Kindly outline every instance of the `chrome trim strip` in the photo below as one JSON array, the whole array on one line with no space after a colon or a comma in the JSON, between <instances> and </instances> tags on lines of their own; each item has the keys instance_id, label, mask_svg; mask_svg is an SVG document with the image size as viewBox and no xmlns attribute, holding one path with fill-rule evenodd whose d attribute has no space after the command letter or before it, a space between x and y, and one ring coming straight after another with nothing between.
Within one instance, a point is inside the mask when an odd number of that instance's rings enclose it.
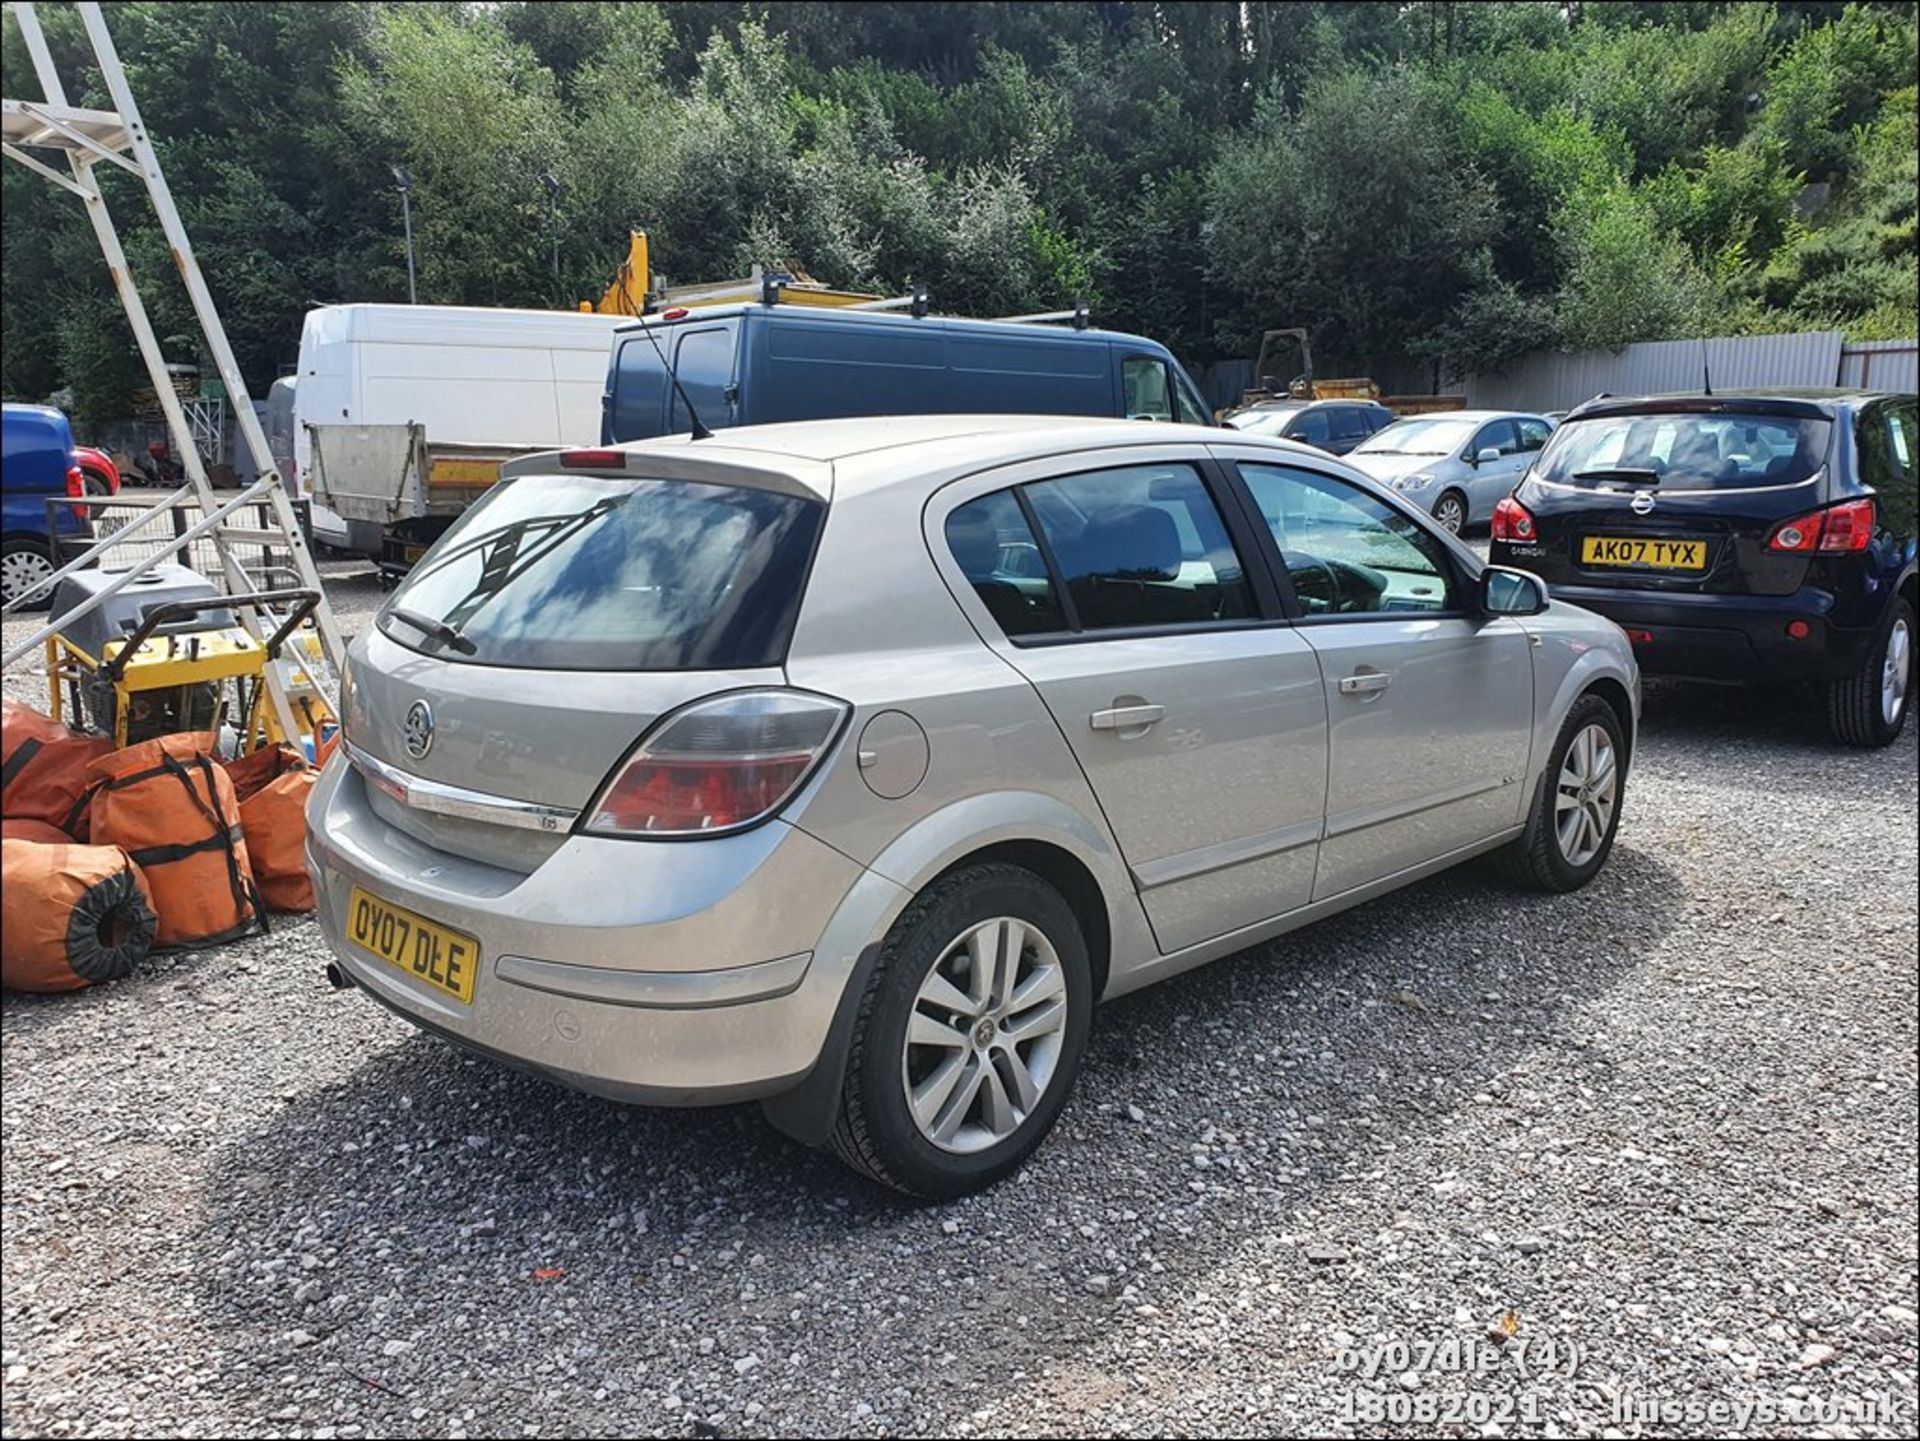
<instances>
[{"instance_id":1,"label":"chrome trim strip","mask_svg":"<svg viewBox=\"0 0 1920 1441\"><path fill-rule=\"evenodd\" d=\"M1322 823L1318 819L1245 838L1236 839L1134 866L1132 870L1137 886L1145 890L1183 881L1315 843L1321 839Z\"/></svg>"},{"instance_id":2,"label":"chrome trim strip","mask_svg":"<svg viewBox=\"0 0 1920 1441\"><path fill-rule=\"evenodd\" d=\"M343 743L350 761L365 779L399 803L417 811L554 834L570 831L579 818L580 811L495 796L421 778L374 758L348 741Z\"/></svg>"},{"instance_id":3,"label":"chrome trim strip","mask_svg":"<svg viewBox=\"0 0 1920 1441\"><path fill-rule=\"evenodd\" d=\"M497 979L526 988L603 1004L670 1009L713 1008L781 997L796 990L804 978L812 957L811 952L720 970L681 972L635 971L552 962L510 955L500 955L493 966Z\"/></svg>"},{"instance_id":4,"label":"chrome trim strip","mask_svg":"<svg viewBox=\"0 0 1920 1441\"><path fill-rule=\"evenodd\" d=\"M1748 487L1716 487L1685 489L1658 487L1649 488L1582 486L1547 480L1533 475L1526 476L1522 479L1544 489L1583 495L1618 495L1629 497L1638 489L1643 489L1657 497L1748 495L1784 492L1818 486L1824 475L1824 467L1803 481L1779 485Z\"/></svg>"}]
</instances>

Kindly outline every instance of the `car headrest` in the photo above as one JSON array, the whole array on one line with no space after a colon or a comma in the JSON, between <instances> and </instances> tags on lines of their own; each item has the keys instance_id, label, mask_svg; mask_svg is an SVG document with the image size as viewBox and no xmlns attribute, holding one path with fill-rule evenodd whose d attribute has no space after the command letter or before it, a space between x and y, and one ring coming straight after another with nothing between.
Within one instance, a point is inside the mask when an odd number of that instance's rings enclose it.
<instances>
[{"instance_id":1,"label":"car headrest","mask_svg":"<svg viewBox=\"0 0 1920 1441\"><path fill-rule=\"evenodd\" d=\"M991 579L1000 564L1001 546L997 528L990 517L979 508L970 506L956 511L949 517L946 527L947 540L955 560L970 581Z\"/></svg>"},{"instance_id":2,"label":"car headrest","mask_svg":"<svg viewBox=\"0 0 1920 1441\"><path fill-rule=\"evenodd\" d=\"M1147 504L1118 507L1097 516L1089 526L1079 549L1091 562L1091 573L1109 578L1149 581L1171 581L1178 577L1183 559L1178 530L1167 511Z\"/></svg>"}]
</instances>

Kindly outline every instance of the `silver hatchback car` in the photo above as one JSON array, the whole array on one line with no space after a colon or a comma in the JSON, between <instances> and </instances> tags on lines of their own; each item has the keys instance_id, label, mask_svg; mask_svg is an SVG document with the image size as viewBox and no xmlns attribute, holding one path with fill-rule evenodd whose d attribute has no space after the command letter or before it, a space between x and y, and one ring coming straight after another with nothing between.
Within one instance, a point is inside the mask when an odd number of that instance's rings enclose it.
<instances>
[{"instance_id":1,"label":"silver hatchback car","mask_svg":"<svg viewBox=\"0 0 1920 1441\"><path fill-rule=\"evenodd\" d=\"M308 854L336 979L458 1043L610 1098L680 1106L760 1098L775 1125L905 1192L946 1197L990 1183L1018 1166L1053 1126L1083 1060L1093 1006L1498 848L1523 882L1566 892L1592 878L1613 844L1640 705L1637 667L1623 633L1518 572L1488 567L1417 511L1322 451L1199 427L974 416L821 421L526 458L433 547L350 651L341 749L310 803Z\"/></svg>"},{"instance_id":2,"label":"silver hatchback car","mask_svg":"<svg viewBox=\"0 0 1920 1441\"><path fill-rule=\"evenodd\" d=\"M1448 531L1458 533L1468 526L1489 523L1499 502L1511 494L1542 449L1556 425L1548 417L1528 413L1462 410L1421 414L1397 420L1364 439L1346 457L1352 465L1429 512Z\"/></svg>"}]
</instances>

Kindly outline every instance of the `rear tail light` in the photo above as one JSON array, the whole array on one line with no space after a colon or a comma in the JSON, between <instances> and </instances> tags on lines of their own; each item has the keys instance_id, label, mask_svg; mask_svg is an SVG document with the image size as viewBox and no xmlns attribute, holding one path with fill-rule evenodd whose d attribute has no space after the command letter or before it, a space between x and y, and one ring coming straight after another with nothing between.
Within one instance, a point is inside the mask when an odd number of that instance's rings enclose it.
<instances>
[{"instance_id":1,"label":"rear tail light","mask_svg":"<svg viewBox=\"0 0 1920 1441\"><path fill-rule=\"evenodd\" d=\"M1865 550L1871 542L1876 516L1874 502L1863 497L1779 523L1769 535L1768 548L1776 552L1811 554L1816 553L1851 553Z\"/></svg>"},{"instance_id":2,"label":"rear tail light","mask_svg":"<svg viewBox=\"0 0 1920 1441\"><path fill-rule=\"evenodd\" d=\"M596 834L632 836L701 836L739 830L775 814L799 789L835 740L850 709L845 703L826 697L789 690L740 691L696 703L664 717L617 769L591 807L585 830Z\"/></svg>"},{"instance_id":3,"label":"rear tail light","mask_svg":"<svg viewBox=\"0 0 1920 1441\"><path fill-rule=\"evenodd\" d=\"M70 465L66 470L65 478L67 494L72 498L79 499L86 495L86 486L84 473L78 465ZM90 510L84 505L75 505L69 508L76 521L85 522Z\"/></svg>"},{"instance_id":4,"label":"rear tail light","mask_svg":"<svg viewBox=\"0 0 1920 1441\"><path fill-rule=\"evenodd\" d=\"M1498 502L1492 517L1492 537L1497 540L1532 542L1536 537L1535 521L1531 513L1512 496L1506 496Z\"/></svg>"},{"instance_id":5,"label":"rear tail light","mask_svg":"<svg viewBox=\"0 0 1920 1441\"><path fill-rule=\"evenodd\" d=\"M624 452L614 449L575 449L561 452L558 458L559 464L564 468L603 469L624 469L627 457Z\"/></svg>"}]
</instances>

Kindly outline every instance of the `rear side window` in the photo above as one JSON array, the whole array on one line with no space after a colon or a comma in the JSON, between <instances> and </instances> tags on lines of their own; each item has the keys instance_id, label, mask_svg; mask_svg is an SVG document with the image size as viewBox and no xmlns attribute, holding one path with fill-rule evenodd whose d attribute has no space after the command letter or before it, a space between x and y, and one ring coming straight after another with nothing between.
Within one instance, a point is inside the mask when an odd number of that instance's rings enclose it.
<instances>
[{"instance_id":1,"label":"rear side window","mask_svg":"<svg viewBox=\"0 0 1920 1441\"><path fill-rule=\"evenodd\" d=\"M754 489L676 481L535 474L500 484L464 513L409 574L379 618L381 632L400 643L447 660L538 669L637 671L747 668L776 665L784 658L825 506L816 501Z\"/></svg>"},{"instance_id":2,"label":"rear side window","mask_svg":"<svg viewBox=\"0 0 1920 1441\"><path fill-rule=\"evenodd\" d=\"M1854 420L1862 481L1874 489L1880 524L1899 538L1912 538L1917 532L1916 509L1920 507L1920 489L1916 488L1915 449L1916 408L1912 400L1887 403L1876 411L1861 412Z\"/></svg>"},{"instance_id":3,"label":"rear side window","mask_svg":"<svg viewBox=\"0 0 1920 1441\"><path fill-rule=\"evenodd\" d=\"M1542 449L1551 434L1551 428L1546 422L1532 419L1521 419L1516 422L1520 439L1520 449L1525 452L1535 452Z\"/></svg>"},{"instance_id":4,"label":"rear side window","mask_svg":"<svg viewBox=\"0 0 1920 1441\"><path fill-rule=\"evenodd\" d=\"M1064 615L1039 546L1012 491L1001 491L961 506L950 514L944 528L948 546L964 575L1001 629L1010 637L1066 630Z\"/></svg>"},{"instance_id":5,"label":"rear side window","mask_svg":"<svg viewBox=\"0 0 1920 1441\"><path fill-rule=\"evenodd\" d=\"M1537 474L1551 483L1579 486L1651 486L1680 490L1794 485L1809 479L1825 462L1832 424L1823 418L1716 412L1592 417L1572 420L1559 427L1543 454Z\"/></svg>"},{"instance_id":6,"label":"rear side window","mask_svg":"<svg viewBox=\"0 0 1920 1441\"><path fill-rule=\"evenodd\" d=\"M1069 476L1024 487L1071 604L1072 618L1082 630L1206 623L1247 618L1255 612L1248 582L1222 519L1195 468L1186 465L1126 467Z\"/></svg>"}]
</instances>

